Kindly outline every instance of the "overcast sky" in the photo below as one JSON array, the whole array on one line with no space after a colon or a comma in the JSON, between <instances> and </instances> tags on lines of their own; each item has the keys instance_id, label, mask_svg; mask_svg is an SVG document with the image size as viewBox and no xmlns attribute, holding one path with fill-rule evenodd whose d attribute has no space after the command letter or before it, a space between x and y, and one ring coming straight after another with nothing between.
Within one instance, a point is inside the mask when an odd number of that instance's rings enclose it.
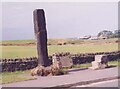
<instances>
[{"instance_id":1,"label":"overcast sky","mask_svg":"<svg viewBox=\"0 0 120 89\"><path fill-rule=\"evenodd\" d=\"M46 21L46 25L48 36L48 38L69 38L78 37L86 35L97 35L97 33L105 29L108 29L112 31L118 29L118 3L116 2L79 2L74 3L72 2L64 3L66 2L60 3L55 3L51 2L47 3L43 3L37 2L39 3L27 2L23 2L19 3L11 2L9 3L7 2L2 4L2 28L3 33L2 34L3 40L9 40L28 39L34 39L34 35L33 16L33 10L38 9L44 9L45 13Z\"/></svg>"}]
</instances>

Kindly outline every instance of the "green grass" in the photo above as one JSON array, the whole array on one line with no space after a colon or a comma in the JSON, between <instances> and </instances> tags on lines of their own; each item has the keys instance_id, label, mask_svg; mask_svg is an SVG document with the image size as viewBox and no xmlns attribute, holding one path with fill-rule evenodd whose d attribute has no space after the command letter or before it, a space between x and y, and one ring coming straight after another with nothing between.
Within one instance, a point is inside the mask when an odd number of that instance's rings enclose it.
<instances>
[{"instance_id":1,"label":"green grass","mask_svg":"<svg viewBox=\"0 0 120 89\"><path fill-rule=\"evenodd\" d=\"M110 51L108 52L113 51L119 50L118 49L118 44L116 43L117 44L113 43L115 44L89 44L73 45L61 45L63 46L56 45L52 45L48 46L48 51L49 55L51 55L56 52L64 52L79 53L83 53L98 52L105 52ZM19 57L17 58L30 57L37 56L37 50L36 46L2 46L2 51L0 51L0 54L2 54L2 58L14 58Z\"/></svg>"},{"instance_id":2,"label":"green grass","mask_svg":"<svg viewBox=\"0 0 120 89\"><path fill-rule=\"evenodd\" d=\"M28 70L26 71L21 71L11 72L7 72L1 73L2 77L1 85L2 84L10 83L23 81L37 79L34 77L30 76L30 71Z\"/></svg>"},{"instance_id":3,"label":"green grass","mask_svg":"<svg viewBox=\"0 0 120 89\"><path fill-rule=\"evenodd\" d=\"M2 49L2 58L16 58L19 57L17 58L26 57L30 57L37 56L36 47L37 46L3 46Z\"/></svg>"},{"instance_id":4,"label":"green grass","mask_svg":"<svg viewBox=\"0 0 120 89\"><path fill-rule=\"evenodd\" d=\"M34 40L7 40L0 42L1 45L1 43L6 44L21 44L30 43L34 43L36 41Z\"/></svg>"},{"instance_id":5,"label":"green grass","mask_svg":"<svg viewBox=\"0 0 120 89\"><path fill-rule=\"evenodd\" d=\"M68 45L60 46L56 45L50 46L48 48L49 54L51 54L57 52L64 52L79 53L83 53L98 52L102 52L113 51L118 50L118 44L99 44L101 45L97 44L99 45L89 44L83 44L79 45Z\"/></svg>"},{"instance_id":6,"label":"green grass","mask_svg":"<svg viewBox=\"0 0 120 89\"><path fill-rule=\"evenodd\" d=\"M92 66L92 64L90 63L87 63L83 64L73 65L72 68L87 68Z\"/></svg>"},{"instance_id":7,"label":"green grass","mask_svg":"<svg viewBox=\"0 0 120 89\"><path fill-rule=\"evenodd\" d=\"M68 43L74 43L72 42L76 43L85 42L82 40L77 40L79 39L74 40L68 39L48 39L48 44L52 44L52 45L60 43L65 43L63 42ZM6 41L1 41L0 44L2 43L5 44L22 44L31 43L35 43L35 40L4 40Z\"/></svg>"},{"instance_id":8,"label":"green grass","mask_svg":"<svg viewBox=\"0 0 120 89\"><path fill-rule=\"evenodd\" d=\"M108 65L115 66L119 66L120 68L120 59L117 61L112 61L108 62Z\"/></svg>"},{"instance_id":9,"label":"green grass","mask_svg":"<svg viewBox=\"0 0 120 89\"><path fill-rule=\"evenodd\" d=\"M98 40L87 40L73 39L48 39L48 44L55 45L56 45L60 43L64 44L63 43L69 44L74 43L75 44L88 43L92 43L90 42L94 43L105 42L103 43L108 42L116 42L114 41L118 40L118 38L109 38L111 39L102 40L104 39ZM0 41L0 44L22 44L31 43L35 43L35 42L34 38L32 41L32 39L30 40L10 40Z\"/></svg>"},{"instance_id":10,"label":"green grass","mask_svg":"<svg viewBox=\"0 0 120 89\"><path fill-rule=\"evenodd\" d=\"M72 68L87 68L92 66L92 64L90 63L87 63L83 64L73 65ZM109 63L108 61L108 66L119 66L120 68L120 60L119 62L117 61L110 61Z\"/></svg>"},{"instance_id":11,"label":"green grass","mask_svg":"<svg viewBox=\"0 0 120 89\"><path fill-rule=\"evenodd\" d=\"M55 45L49 45L48 47L48 51L49 55L51 55L56 52L64 52L79 53L83 53L98 52L114 51L118 50L118 43L114 43L117 39L118 38L113 38L115 39L99 40L81 40L65 39L48 39L48 43L53 44ZM0 46L0 58L14 58L18 57L19 58L26 57L30 57L37 56L37 50L36 45L33 46ZM35 42L35 40L14 40L10 41L3 41L3 44L22 44ZM66 43L64 42L69 43L75 43L75 45L56 45L54 44L62 43ZM1 52L1 47L2 47L2 51ZM82 42L82 44L78 44L80 43ZM113 43L109 43L110 42L114 42ZM107 43L105 42L109 42ZM2 57L1 55L2 53ZM91 43L92 42L94 43Z\"/></svg>"}]
</instances>

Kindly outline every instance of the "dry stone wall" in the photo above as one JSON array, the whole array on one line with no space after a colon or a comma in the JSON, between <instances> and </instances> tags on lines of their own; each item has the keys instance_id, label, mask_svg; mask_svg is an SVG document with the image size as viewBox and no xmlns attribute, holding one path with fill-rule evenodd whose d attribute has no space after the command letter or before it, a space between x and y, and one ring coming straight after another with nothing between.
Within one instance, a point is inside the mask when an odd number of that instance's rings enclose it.
<instances>
[{"instance_id":1,"label":"dry stone wall","mask_svg":"<svg viewBox=\"0 0 120 89\"><path fill-rule=\"evenodd\" d=\"M38 63L38 59L37 57L33 57L31 58L25 58L9 59L0 59L0 71L3 72L10 72L22 70L27 70L37 67ZM69 53L71 56L72 61L74 65L79 64L87 63L91 63L93 60L94 62L95 56L96 55L106 54L109 61L114 61L120 59L120 51L115 51L113 52L104 52L92 53L76 54L70 54L69 52L65 53L61 52L63 53L57 53L58 57L64 57ZM52 56L54 55L50 56L49 57L49 65L53 64L52 63Z\"/></svg>"},{"instance_id":2,"label":"dry stone wall","mask_svg":"<svg viewBox=\"0 0 120 89\"><path fill-rule=\"evenodd\" d=\"M30 58L24 58L10 59L0 59L0 65L1 69L0 67L1 70L0 71L5 72L12 72L22 70L22 71L25 70L33 69L33 68L37 67L38 63L38 58L37 57L34 57ZM51 62L50 60L49 62L49 66L51 63ZM50 58L52 57L49 57L49 59L52 60Z\"/></svg>"},{"instance_id":3,"label":"dry stone wall","mask_svg":"<svg viewBox=\"0 0 120 89\"><path fill-rule=\"evenodd\" d=\"M120 51L116 51L112 52L104 52L92 53L78 54L71 54L72 56L71 57L73 61L73 64L79 64L86 63L90 63L95 60L95 55L103 55L103 54L107 55L108 60L110 61L114 61L120 59Z\"/></svg>"}]
</instances>

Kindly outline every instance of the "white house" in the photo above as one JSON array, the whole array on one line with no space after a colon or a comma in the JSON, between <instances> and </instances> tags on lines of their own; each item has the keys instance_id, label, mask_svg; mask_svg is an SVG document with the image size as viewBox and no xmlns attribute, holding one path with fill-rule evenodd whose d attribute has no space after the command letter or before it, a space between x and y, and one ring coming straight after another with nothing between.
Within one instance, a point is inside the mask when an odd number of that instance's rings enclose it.
<instances>
[{"instance_id":1,"label":"white house","mask_svg":"<svg viewBox=\"0 0 120 89\"><path fill-rule=\"evenodd\" d=\"M79 39L85 40L90 38L92 36L82 36L84 37L79 37Z\"/></svg>"}]
</instances>

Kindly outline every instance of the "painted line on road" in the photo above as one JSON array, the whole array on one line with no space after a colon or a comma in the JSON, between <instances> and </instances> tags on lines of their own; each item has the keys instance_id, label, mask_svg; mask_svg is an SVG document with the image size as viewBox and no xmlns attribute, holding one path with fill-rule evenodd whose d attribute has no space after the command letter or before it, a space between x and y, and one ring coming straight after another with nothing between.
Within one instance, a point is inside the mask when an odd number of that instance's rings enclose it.
<instances>
[{"instance_id":1,"label":"painted line on road","mask_svg":"<svg viewBox=\"0 0 120 89\"><path fill-rule=\"evenodd\" d=\"M58 86L55 87L68 87L69 88L74 86L78 86L82 85L80 86L84 85L88 85L89 84L101 82L111 80L120 79L120 76L116 76L112 77L104 78L94 80L84 81L72 84L66 84Z\"/></svg>"},{"instance_id":2,"label":"painted line on road","mask_svg":"<svg viewBox=\"0 0 120 89\"><path fill-rule=\"evenodd\" d=\"M105 81L101 82L93 83L87 85L75 86L72 87L89 87L99 84L107 83L111 82L115 82L117 80L118 82L118 79L114 79L116 80ZM102 86L101 85L101 87L102 87Z\"/></svg>"}]
</instances>

